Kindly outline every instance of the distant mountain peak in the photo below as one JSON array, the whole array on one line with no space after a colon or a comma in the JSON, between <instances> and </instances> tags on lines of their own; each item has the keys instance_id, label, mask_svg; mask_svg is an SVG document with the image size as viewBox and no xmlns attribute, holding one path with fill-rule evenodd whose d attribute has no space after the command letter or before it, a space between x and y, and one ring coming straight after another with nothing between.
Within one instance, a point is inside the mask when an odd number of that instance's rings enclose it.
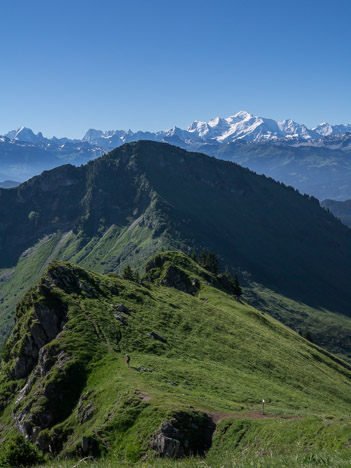
<instances>
[{"instance_id":1,"label":"distant mountain peak","mask_svg":"<svg viewBox=\"0 0 351 468\"><path fill-rule=\"evenodd\" d=\"M251 118L254 117L253 115L248 112L244 110L240 110L239 112L233 115L233 117L236 117L244 120L245 119Z\"/></svg>"},{"instance_id":2,"label":"distant mountain peak","mask_svg":"<svg viewBox=\"0 0 351 468\"><path fill-rule=\"evenodd\" d=\"M100 138L104 136L104 132L100 130L93 129L89 129L85 134L83 138L82 137L82 141L88 141L93 138Z\"/></svg>"},{"instance_id":3,"label":"distant mountain peak","mask_svg":"<svg viewBox=\"0 0 351 468\"><path fill-rule=\"evenodd\" d=\"M43 140L44 138L41 132L37 133L39 134L34 134L34 132L29 128L22 126L16 130L13 130L4 135L11 140L25 141L23 142L33 143L37 143Z\"/></svg>"}]
</instances>

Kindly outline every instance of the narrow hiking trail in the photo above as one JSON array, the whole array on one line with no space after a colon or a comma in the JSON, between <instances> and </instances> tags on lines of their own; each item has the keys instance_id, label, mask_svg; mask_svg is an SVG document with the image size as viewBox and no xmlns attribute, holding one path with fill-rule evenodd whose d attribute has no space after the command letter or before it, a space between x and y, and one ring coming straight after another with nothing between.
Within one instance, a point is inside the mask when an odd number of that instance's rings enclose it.
<instances>
[{"instance_id":1,"label":"narrow hiking trail","mask_svg":"<svg viewBox=\"0 0 351 468\"><path fill-rule=\"evenodd\" d=\"M278 418L285 419L298 419L302 417L298 415L272 414L267 413L263 414L260 412L253 412L241 414L239 413L226 413L214 410L206 410L202 408L195 408L198 410L202 411L212 418L213 422L216 424L224 419L230 418L255 419L280 419Z\"/></svg>"},{"instance_id":2,"label":"narrow hiking trail","mask_svg":"<svg viewBox=\"0 0 351 468\"><path fill-rule=\"evenodd\" d=\"M95 334L98 339L107 350L111 354L116 358L116 361L119 365L119 370L123 372L128 379L135 387L135 395L143 401L147 402L152 400L153 396L149 392L144 389L140 389L140 380L135 372L133 372L133 367L128 367L125 361L124 361L122 352L118 352L113 349L107 339L100 327L92 317L85 311L80 303L76 297L71 297L83 314L85 318L89 321L93 328Z\"/></svg>"}]
</instances>

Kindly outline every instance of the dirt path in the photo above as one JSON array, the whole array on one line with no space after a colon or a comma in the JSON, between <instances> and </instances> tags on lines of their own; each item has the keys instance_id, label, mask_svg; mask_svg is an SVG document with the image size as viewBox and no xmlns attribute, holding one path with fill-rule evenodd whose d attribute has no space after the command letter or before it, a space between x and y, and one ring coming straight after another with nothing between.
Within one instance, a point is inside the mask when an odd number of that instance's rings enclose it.
<instances>
[{"instance_id":1,"label":"dirt path","mask_svg":"<svg viewBox=\"0 0 351 468\"><path fill-rule=\"evenodd\" d=\"M201 408L196 408L199 410L204 412L210 416L215 424L216 424L222 420L228 418L233 418L256 419L276 419L280 418L285 419L297 419L302 416L292 415L267 414L263 414L260 412L252 412L244 414L230 413L224 413L219 411L215 411L205 410Z\"/></svg>"}]
</instances>

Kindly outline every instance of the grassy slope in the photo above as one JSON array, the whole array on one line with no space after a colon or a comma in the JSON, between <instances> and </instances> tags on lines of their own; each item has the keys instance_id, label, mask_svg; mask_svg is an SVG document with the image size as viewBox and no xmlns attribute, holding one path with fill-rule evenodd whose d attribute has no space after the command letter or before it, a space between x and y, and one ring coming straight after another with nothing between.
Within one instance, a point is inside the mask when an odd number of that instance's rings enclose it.
<instances>
[{"instance_id":1,"label":"grassy slope","mask_svg":"<svg viewBox=\"0 0 351 468\"><path fill-rule=\"evenodd\" d=\"M47 266L50 260L56 258L62 237L62 233L57 234L45 237L34 246L23 253L18 262L16 268L0 270L0 302L1 306L0 323L0 344L2 344L4 338L8 336L13 326L13 312L17 303L26 291L36 283Z\"/></svg>"},{"instance_id":2,"label":"grassy slope","mask_svg":"<svg viewBox=\"0 0 351 468\"><path fill-rule=\"evenodd\" d=\"M306 468L320 466L331 466L335 468L350 466L350 455L346 452L336 451L332 453L317 452L303 453L297 453L294 455L276 455L272 454L264 455L258 453L255 455L237 454L228 452L218 457L209 455L206 459L198 458L183 459L178 461L167 459L155 459L139 462L128 462L128 460L117 460L118 467L149 468L217 468L246 468L250 467L263 468L293 468L303 466ZM84 460L84 467L89 468L116 468L116 460L104 460L98 461ZM76 460L67 460L45 463L45 468L74 468L77 464Z\"/></svg>"},{"instance_id":3,"label":"grassy slope","mask_svg":"<svg viewBox=\"0 0 351 468\"><path fill-rule=\"evenodd\" d=\"M69 307L69 321L66 329L54 342L73 358L70 365L73 369L84 368L86 379L78 379L75 383L79 394L89 393L84 405L91 403L94 409L93 418L82 424L77 423L76 400L71 402L71 409L55 427L47 431L49 437L62 431L66 454L80 443L82 435L98 437L109 450L110 456L136 461L148 447L148 441L161 422L175 411L218 411L228 414L243 415L244 420L226 419L219 423L210 455L219 460L228 448L233 455L245 447L253 453L258 449L278 454L295 450L303 452L311 449L311 440L319 447L327 440L329 449L347 447L351 425L349 417L351 372L339 361L303 339L270 317L245 304L241 304L223 292L211 287L202 279L197 265L189 261L187 268L191 277L198 277L202 284L197 297L157 285L138 286L131 282L90 272L88 279L82 270L77 269L75 274L99 292L94 298L78 289L52 289L50 294L54 294ZM262 396L268 401L266 410L279 419L257 421L245 419L244 414L259 411ZM127 318L128 325L123 325L114 318L112 305L122 302L131 310L131 316ZM34 411L41 412L41 406L48 403L37 397L41 387L38 381L32 391L21 403L22 407L34 401ZM12 402L4 412L0 422L8 428L1 434L4 438L10 429ZM154 372L144 372L126 368L123 355L126 351L132 355L132 367L146 367ZM32 312L30 305L23 305L24 314L18 327L23 327ZM59 371L54 366L40 383L54 381ZM164 343L148 337L150 330L160 334L168 341ZM32 299L46 301L36 287L31 293ZM237 443L238 425L245 428L244 437ZM299 415L302 419L283 419L288 415ZM184 257L179 254L169 254L178 258L184 264ZM69 264L63 267L70 271ZM70 375L67 368L64 375Z\"/></svg>"},{"instance_id":4,"label":"grassy slope","mask_svg":"<svg viewBox=\"0 0 351 468\"><path fill-rule=\"evenodd\" d=\"M83 242L81 236L70 231L65 233L59 232L53 235L46 236L33 247L24 253L20 258L15 268L0 270L0 304L1 308L0 321L0 346L11 331L13 326L13 312L17 303L26 291L38 281L41 275L47 267L50 261L57 260L71 261L98 272L103 273L122 270L127 263L131 264L134 268L138 268L157 252L165 248L180 248L181 244L164 235L157 237L153 236L153 231L148 226L132 225L119 227L112 225L102 237L94 237L87 243Z\"/></svg>"},{"instance_id":5,"label":"grassy slope","mask_svg":"<svg viewBox=\"0 0 351 468\"><path fill-rule=\"evenodd\" d=\"M21 257L16 269L4 270L0 271L0 295L2 313L0 317L0 344L9 334L13 325L13 311L19 299L38 279L48 265L49 261L55 259L61 259L73 262L101 273L122 269L126 263L131 263L134 267L138 268L140 264L140 253L145 261L156 252L177 244L167 237L153 238L152 233L146 228L137 225L131 229L114 226L101 238L95 238L82 247L78 236L72 233L61 233L45 238ZM334 353L344 358L351 359L351 355L349 351L351 347L351 318L328 310L315 308L281 295L256 283L251 283L249 288L245 288L245 297L247 301L295 330L310 330L314 339ZM337 340L324 340L326 329ZM126 246L126 253L122 250Z\"/></svg>"},{"instance_id":6,"label":"grassy slope","mask_svg":"<svg viewBox=\"0 0 351 468\"><path fill-rule=\"evenodd\" d=\"M323 308L314 308L293 299L284 296L259 284L252 282L249 288L245 288L245 299L252 305L259 309L268 313L294 330L302 332L310 331L312 335L313 340L332 353L339 356L344 359L351 360L351 318L347 316L333 312Z\"/></svg>"}]
</instances>

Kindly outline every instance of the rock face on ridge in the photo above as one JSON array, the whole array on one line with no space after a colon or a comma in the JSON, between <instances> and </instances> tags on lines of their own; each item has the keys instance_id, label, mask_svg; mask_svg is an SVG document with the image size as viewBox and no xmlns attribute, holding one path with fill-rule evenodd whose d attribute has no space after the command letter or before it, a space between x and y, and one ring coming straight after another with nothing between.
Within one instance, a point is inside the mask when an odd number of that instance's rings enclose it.
<instances>
[{"instance_id":1,"label":"rock face on ridge","mask_svg":"<svg viewBox=\"0 0 351 468\"><path fill-rule=\"evenodd\" d=\"M28 376L38 361L39 356L43 366L46 360L41 352L44 346L55 338L63 328L66 318L67 309L63 304L61 309L60 307L50 308L44 304L34 303L33 321L30 325L29 332L24 338L22 347L19 351L19 355L16 360L14 370L14 379L20 379Z\"/></svg>"},{"instance_id":2,"label":"rock face on ridge","mask_svg":"<svg viewBox=\"0 0 351 468\"><path fill-rule=\"evenodd\" d=\"M81 282L87 277L83 270L78 270L73 267L57 265L49 269L37 287L29 292L18 305L16 315L17 322L16 327L5 347L4 360L3 366L5 375L17 382L17 396L12 412L14 421L18 431L37 444L41 449L48 450L50 443L43 442L43 431L53 426L62 420L70 413L76 402L85 379L85 368L83 363L74 359L64 344L65 340L65 326L68 320L68 312L69 304L66 297L61 293L62 289L75 291L79 294ZM53 450L53 440L51 443L50 450Z\"/></svg>"},{"instance_id":3,"label":"rock face on ridge","mask_svg":"<svg viewBox=\"0 0 351 468\"><path fill-rule=\"evenodd\" d=\"M178 458L191 455L196 456L203 456L209 449L211 445L212 436L216 426L211 419L204 413L194 412L193 414L179 413L175 414L173 419L169 421L163 421L159 429L152 438L150 443L150 447L163 457Z\"/></svg>"}]
</instances>

